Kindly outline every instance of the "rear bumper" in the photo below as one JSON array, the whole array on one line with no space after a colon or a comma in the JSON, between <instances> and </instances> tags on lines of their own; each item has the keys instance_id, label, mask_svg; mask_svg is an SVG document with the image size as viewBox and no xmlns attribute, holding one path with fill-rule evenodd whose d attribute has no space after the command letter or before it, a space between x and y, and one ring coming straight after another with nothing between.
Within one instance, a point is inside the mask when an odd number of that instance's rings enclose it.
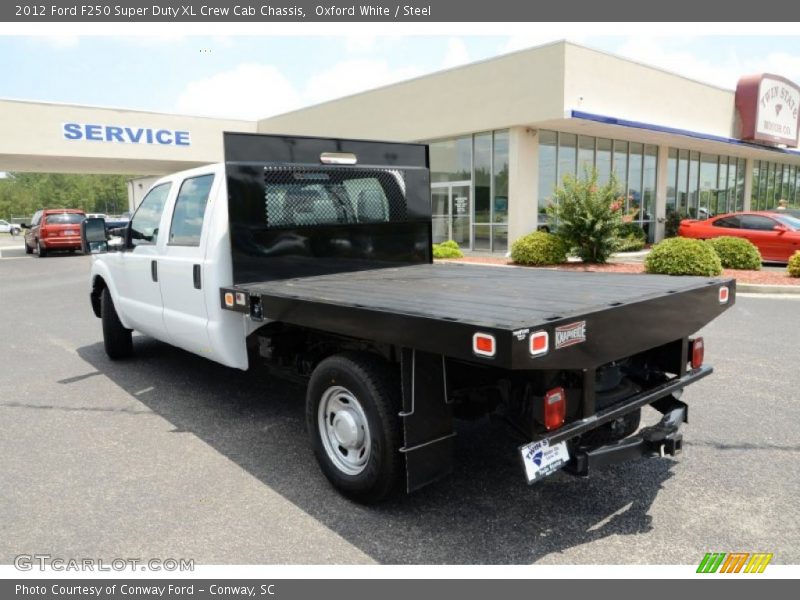
<instances>
[{"instance_id":1,"label":"rear bumper","mask_svg":"<svg viewBox=\"0 0 800 600\"><path fill-rule=\"evenodd\" d=\"M572 439L590 431L606 423L610 422L646 405L652 404L711 374L714 369L710 366L704 366L688 371L684 376L676 378L632 397L623 403L598 412L587 417L570 423L552 433L536 437L532 441L548 439L551 445Z\"/></svg>"},{"instance_id":2,"label":"rear bumper","mask_svg":"<svg viewBox=\"0 0 800 600\"><path fill-rule=\"evenodd\" d=\"M681 424L687 420L688 407L684 403L673 399L660 422L654 426L642 429L638 434L615 443L592 448L580 447L573 450L570 461L565 468L567 472L580 476L587 476L594 469L647 456L675 456L682 451L682 435L679 431Z\"/></svg>"},{"instance_id":3,"label":"rear bumper","mask_svg":"<svg viewBox=\"0 0 800 600\"><path fill-rule=\"evenodd\" d=\"M51 249L55 250L62 249L81 249L81 240L79 236L72 236L70 237L62 237L40 238L41 245L46 249Z\"/></svg>"}]
</instances>

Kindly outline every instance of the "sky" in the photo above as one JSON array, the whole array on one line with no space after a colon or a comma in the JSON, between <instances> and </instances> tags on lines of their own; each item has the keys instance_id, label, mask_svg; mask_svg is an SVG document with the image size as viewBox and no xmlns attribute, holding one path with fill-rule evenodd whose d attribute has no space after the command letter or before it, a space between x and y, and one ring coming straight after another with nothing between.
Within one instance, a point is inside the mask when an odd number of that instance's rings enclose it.
<instances>
[{"instance_id":1,"label":"sky","mask_svg":"<svg viewBox=\"0 0 800 600\"><path fill-rule=\"evenodd\" d=\"M444 69L564 38L539 32L528 35L500 36L378 36L358 35L336 36L106 36L0 36L0 98L49 101L232 118L257 119ZM800 83L800 36L601 36L583 35L566 39L733 90L740 75L761 72L778 73Z\"/></svg>"}]
</instances>

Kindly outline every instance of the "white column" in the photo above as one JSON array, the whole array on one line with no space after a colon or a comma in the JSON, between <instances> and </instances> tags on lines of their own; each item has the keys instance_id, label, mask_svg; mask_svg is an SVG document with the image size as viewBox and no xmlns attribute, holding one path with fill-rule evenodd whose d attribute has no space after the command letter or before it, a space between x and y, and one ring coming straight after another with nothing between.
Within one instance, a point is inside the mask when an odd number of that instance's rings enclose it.
<instances>
[{"instance_id":1,"label":"white column","mask_svg":"<svg viewBox=\"0 0 800 600\"><path fill-rule=\"evenodd\" d=\"M508 202L509 238L509 250L512 243L524 235L536 231L537 223L538 181L538 134L535 129L524 127L512 127L509 131L509 198Z\"/></svg>"},{"instance_id":2,"label":"white column","mask_svg":"<svg viewBox=\"0 0 800 600\"><path fill-rule=\"evenodd\" d=\"M668 183L667 179L668 173L668 166L669 146L665 145L660 145L658 151L655 208L655 242L659 241L663 239L665 234L665 225Z\"/></svg>"},{"instance_id":3,"label":"white column","mask_svg":"<svg viewBox=\"0 0 800 600\"><path fill-rule=\"evenodd\" d=\"M753 159L747 158L745 161L744 186L743 209L745 211L751 210L752 181L753 167Z\"/></svg>"}]
</instances>

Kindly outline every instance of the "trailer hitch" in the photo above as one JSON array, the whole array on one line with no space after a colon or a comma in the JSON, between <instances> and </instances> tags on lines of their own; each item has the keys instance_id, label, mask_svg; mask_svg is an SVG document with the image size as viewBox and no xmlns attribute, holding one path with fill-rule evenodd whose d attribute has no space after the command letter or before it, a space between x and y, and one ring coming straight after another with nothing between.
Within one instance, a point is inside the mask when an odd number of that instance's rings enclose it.
<instances>
[{"instance_id":1,"label":"trailer hitch","mask_svg":"<svg viewBox=\"0 0 800 600\"><path fill-rule=\"evenodd\" d=\"M678 431L683 422L687 422L688 408L686 404L672 397L667 397L652 405L663 414L662 419L655 425L641 429L636 435L611 444L594 447L578 446L572 453L572 458L565 468L566 472L580 476L588 476L591 470L646 456L674 456L682 452L682 434Z\"/></svg>"}]
</instances>

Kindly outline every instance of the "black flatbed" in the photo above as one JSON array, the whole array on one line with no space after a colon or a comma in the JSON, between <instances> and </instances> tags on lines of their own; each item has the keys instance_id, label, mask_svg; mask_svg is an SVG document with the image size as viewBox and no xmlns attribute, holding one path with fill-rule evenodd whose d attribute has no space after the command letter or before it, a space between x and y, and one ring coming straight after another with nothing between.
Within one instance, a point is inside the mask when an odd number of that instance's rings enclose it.
<instances>
[{"instance_id":1,"label":"black flatbed","mask_svg":"<svg viewBox=\"0 0 800 600\"><path fill-rule=\"evenodd\" d=\"M494 366L518 369L566 368L590 368L692 334L723 310L719 302L718 288L724 284L734 291L735 281L710 278L588 272L451 264L421 264L244 283L223 290L245 293L251 317L255 306L265 320L276 320L335 333L423 350ZM553 348L547 356L535 358L529 356L527 334L544 328L552 334L554 328L582 320L587 321L587 342L558 350ZM498 344L497 355L490 359L472 353L472 337L477 331L495 335Z\"/></svg>"}]
</instances>

